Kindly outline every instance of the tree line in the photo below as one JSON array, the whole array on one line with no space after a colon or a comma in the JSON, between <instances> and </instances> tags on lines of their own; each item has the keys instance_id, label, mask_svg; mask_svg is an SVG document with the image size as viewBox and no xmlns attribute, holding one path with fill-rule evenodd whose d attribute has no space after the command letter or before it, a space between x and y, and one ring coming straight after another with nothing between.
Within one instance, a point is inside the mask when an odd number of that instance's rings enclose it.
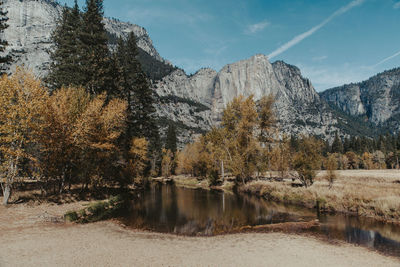
<instances>
[{"instance_id":1,"label":"tree line","mask_svg":"<svg viewBox=\"0 0 400 267\"><path fill-rule=\"evenodd\" d=\"M278 130L273 109L274 98L271 96L263 97L257 104L251 96L247 98L239 96L229 103L223 113L221 126L213 129L193 143L185 146L182 150L178 151L176 157L176 173L181 174L187 174L208 179L211 185L223 181L227 174L234 177L238 183L244 183L256 177L265 176L268 171L270 176L273 170L275 178L287 178L298 179L304 187L312 185L318 170L327 170L327 179L331 185L335 179L334 171L340 169L370 169L399 168L400 142L400 134L383 136L373 139L354 137L345 138L344 142L336 135L332 142L313 136L287 136Z\"/></svg>"},{"instance_id":2,"label":"tree line","mask_svg":"<svg viewBox=\"0 0 400 267\"><path fill-rule=\"evenodd\" d=\"M109 99L105 92L93 96L82 87L64 87L50 94L48 88L44 87L41 81L25 71L18 69L12 76L4 75L0 80L0 126L1 184L3 191L3 203L7 204L12 192L13 185L24 177L31 177L40 182L42 193L46 195L51 193L58 194L76 184L81 185L82 190L87 189L89 185L96 189L105 185L123 187L133 183L133 179L146 176L149 163L148 153L149 143L144 137L131 137L127 145L126 136L128 129L128 103L125 99L117 98Z\"/></svg>"}]
</instances>

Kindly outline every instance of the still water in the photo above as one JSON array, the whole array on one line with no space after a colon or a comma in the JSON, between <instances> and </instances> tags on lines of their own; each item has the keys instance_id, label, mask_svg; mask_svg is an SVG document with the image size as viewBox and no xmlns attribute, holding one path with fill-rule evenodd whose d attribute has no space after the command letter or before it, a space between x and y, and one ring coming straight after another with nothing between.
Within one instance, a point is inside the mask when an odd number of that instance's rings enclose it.
<instances>
[{"instance_id":1,"label":"still water","mask_svg":"<svg viewBox=\"0 0 400 267\"><path fill-rule=\"evenodd\" d=\"M320 227L312 233L322 235L331 240L341 240L370 248L388 254L400 257L400 229L399 225L387 224L366 218L337 215L319 215L313 210L268 202L258 198L244 195L197 189L189 189L166 185L154 184L147 190L142 192L136 200L132 201L124 215L123 222L130 227L145 229L161 232L191 235L212 235L216 233L226 233L238 227L248 225L252 226L285 222L292 222L309 221L315 219L319 219L321 223Z\"/></svg>"}]
</instances>

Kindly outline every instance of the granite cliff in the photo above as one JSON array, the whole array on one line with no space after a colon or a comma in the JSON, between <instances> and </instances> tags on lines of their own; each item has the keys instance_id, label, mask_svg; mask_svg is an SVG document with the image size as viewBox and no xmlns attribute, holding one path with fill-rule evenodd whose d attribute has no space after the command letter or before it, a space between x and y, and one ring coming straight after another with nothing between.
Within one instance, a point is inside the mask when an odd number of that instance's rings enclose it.
<instances>
[{"instance_id":1,"label":"granite cliff","mask_svg":"<svg viewBox=\"0 0 400 267\"><path fill-rule=\"evenodd\" d=\"M61 18L63 7L53 0L3 0L5 9L8 13L9 21L8 20L9 27L5 32L4 38L8 41L9 45L6 52L10 52L13 57L14 61L13 67L22 65L34 71L34 73L41 77L47 74L50 62L49 52L52 46L51 35L56 26L57 21ZM159 61L164 61L154 47L152 41L144 28L136 25L112 19L104 18L105 27L110 35L123 36L133 31L138 39L138 47L145 51L155 59Z\"/></svg>"},{"instance_id":2,"label":"granite cliff","mask_svg":"<svg viewBox=\"0 0 400 267\"><path fill-rule=\"evenodd\" d=\"M352 116L360 118L378 128L392 132L396 132L400 131L400 68L396 68L376 75L367 80L360 83L345 85L327 90L321 93L321 97L334 107Z\"/></svg>"}]
</instances>

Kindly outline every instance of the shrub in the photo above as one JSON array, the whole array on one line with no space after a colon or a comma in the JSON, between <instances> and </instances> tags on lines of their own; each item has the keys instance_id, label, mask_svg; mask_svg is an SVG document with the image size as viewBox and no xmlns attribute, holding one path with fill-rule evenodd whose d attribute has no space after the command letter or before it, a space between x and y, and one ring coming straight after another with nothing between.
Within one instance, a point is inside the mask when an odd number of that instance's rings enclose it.
<instances>
[{"instance_id":1,"label":"shrub","mask_svg":"<svg viewBox=\"0 0 400 267\"><path fill-rule=\"evenodd\" d=\"M69 211L64 215L64 219L68 221L73 222L77 221L79 217L77 212L73 211Z\"/></svg>"}]
</instances>

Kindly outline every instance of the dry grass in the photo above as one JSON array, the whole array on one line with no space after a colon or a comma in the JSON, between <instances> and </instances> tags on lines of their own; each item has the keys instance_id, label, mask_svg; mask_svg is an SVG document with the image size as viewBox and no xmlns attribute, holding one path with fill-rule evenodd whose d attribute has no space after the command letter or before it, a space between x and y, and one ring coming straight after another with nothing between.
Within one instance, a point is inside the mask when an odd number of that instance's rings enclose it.
<instances>
[{"instance_id":1,"label":"dry grass","mask_svg":"<svg viewBox=\"0 0 400 267\"><path fill-rule=\"evenodd\" d=\"M225 180L223 184L216 186L212 186L210 187L208 182L206 179L200 180L194 177L191 177L183 175L179 175L171 177L174 181L176 186L195 189L198 188L206 189L207 190L212 189L228 191L232 191L232 190L234 186L234 182Z\"/></svg>"},{"instance_id":2,"label":"dry grass","mask_svg":"<svg viewBox=\"0 0 400 267\"><path fill-rule=\"evenodd\" d=\"M291 182L278 182L256 181L247 184L241 187L240 191L264 197L269 200L291 204L300 205L313 208L318 207L321 211L330 212L337 212L352 213L384 220L400 222L400 182L400 171L396 170L357 171L338 171L336 180L331 190L324 177L325 173L321 172L318 176L314 185L308 188L298 187L300 188L292 187Z\"/></svg>"},{"instance_id":3,"label":"dry grass","mask_svg":"<svg viewBox=\"0 0 400 267\"><path fill-rule=\"evenodd\" d=\"M182 175L177 175L179 176L174 176L173 179L175 183L176 186L188 188L198 188L209 189L208 183L206 179L202 180L199 180L195 177L190 177Z\"/></svg>"}]
</instances>

